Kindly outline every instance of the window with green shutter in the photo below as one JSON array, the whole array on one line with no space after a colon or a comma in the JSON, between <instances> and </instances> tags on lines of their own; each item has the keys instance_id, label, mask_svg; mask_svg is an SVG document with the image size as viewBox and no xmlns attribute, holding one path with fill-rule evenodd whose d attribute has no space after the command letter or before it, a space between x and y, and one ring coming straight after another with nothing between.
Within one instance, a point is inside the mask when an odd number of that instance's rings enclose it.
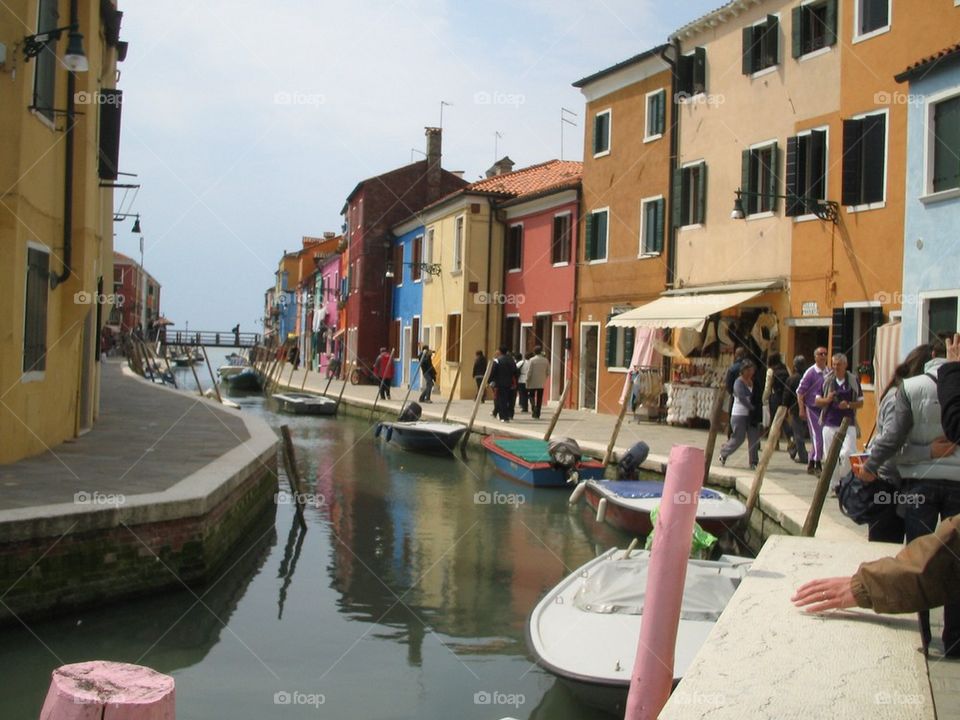
<instances>
[{"instance_id":1,"label":"window with green shutter","mask_svg":"<svg viewBox=\"0 0 960 720\"><path fill-rule=\"evenodd\" d=\"M786 180L785 193L787 197L786 206L786 215L792 217L806 215L812 213L816 200L826 200L827 130L813 130L787 139L785 176Z\"/></svg>"},{"instance_id":2,"label":"window with green shutter","mask_svg":"<svg viewBox=\"0 0 960 720\"><path fill-rule=\"evenodd\" d=\"M607 256L608 210L599 210L588 213L586 221L586 240L585 257L586 261L604 260Z\"/></svg>"},{"instance_id":3,"label":"window with green shutter","mask_svg":"<svg viewBox=\"0 0 960 720\"><path fill-rule=\"evenodd\" d=\"M54 105L55 77L58 64L56 53L57 42L52 40L47 42L35 60L33 96L32 109L52 122L54 121ZM58 28L58 0L39 0L38 13L37 34Z\"/></svg>"},{"instance_id":4,"label":"window with green shutter","mask_svg":"<svg viewBox=\"0 0 960 720\"><path fill-rule=\"evenodd\" d=\"M886 113L878 113L843 121L843 132L842 203L848 206L858 206L883 201L886 158Z\"/></svg>"},{"instance_id":5,"label":"window with green shutter","mask_svg":"<svg viewBox=\"0 0 960 720\"><path fill-rule=\"evenodd\" d=\"M618 349L618 343L619 337L618 328L608 325L605 334L605 360L607 368L618 367L617 361Z\"/></svg>"},{"instance_id":6,"label":"window with green shutter","mask_svg":"<svg viewBox=\"0 0 960 720\"><path fill-rule=\"evenodd\" d=\"M837 43L837 0L824 0L794 7L792 11L792 58L798 58Z\"/></svg>"},{"instance_id":7,"label":"window with green shutter","mask_svg":"<svg viewBox=\"0 0 960 720\"><path fill-rule=\"evenodd\" d=\"M742 199L745 215L749 215L767 212L776 212L779 181L779 151L776 141L768 145L742 151L741 188L744 192Z\"/></svg>"},{"instance_id":8,"label":"window with green shutter","mask_svg":"<svg viewBox=\"0 0 960 720\"><path fill-rule=\"evenodd\" d=\"M593 152L594 156L610 152L611 112L609 109L596 114L594 118Z\"/></svg>"},{"instance_id":9,"label":"window with green shutter","mask_svg":"<svg viewBox=\"0 0 960 720\"><path fill-rule=\"evenodd\" d=\"M45 366L50 255L48 251L28 246L27 255L26 288L25 297L23 352L23 360L22 369L24 373L45 371Z\"/></svg>"},{"instance_id":10,"label":"window with green shutter","mask_svg":"<svg viewBox=\"0 0 960 720\"><path fill-rule=\"evenodd\" d=\"M692 53L680 56L676 67L677 93L680 98L691 97L705 92L706 68L706 50L702 47L696 47Z\"/></svg>"},{"instance_id":11,"label":"window with green shutter","mask_svg":"<svg viewBox=\"0 0 960 720\"><path fill-rule=\"evenodd\" d=\"M636 329L632 327L617 327L607 324L606 331L605 362L607 368L628 368L632 360L636 336ZM608 316L608 322L616 315L612 314Z\"/></svg>"},{"instance_id":12,"label":"window with green shutter","mask_svg":"<svg viewBox=\"0 0 960 720\"><path fill-rule=\"evenodd\" d=\"M933 144L932 151L933 162L931 184L932 192L939 192L960 187L960 95L938 102L933 109L933 130L930 140Z\"/></svg>"},{"instance_id":13,"label":"window with green shutter","mask_svg":"<svg viewBox=\"0 0 960 720\"><path fill-rule=\"evenodd\" d=\"M661 253L663 249L664 218L665 202L663 197L641 201L641 240L640 255L653 255Z\"/></svg>"},{"instance_id":14,"label":"window with green shutter","mask_svg":"<svg viewBox=\"0 0 960 720\"><path fill-rule=\"evenodd\" d=\"M662 135L665 129L666 90L663 89L647 94L646 103L646 115L645 140L654 139Z\"/></svg>"},{"instance_id":15,"label":"window with green shutter","mask_svg":"<svg viewBox=\"0 0 960 720\"><path fill-rule=\"evenodd\" d=\"M779 64L779 18L775 15L768 15L764 21L742 29L742 73L749 75Z\"/></svg>"},{"instance_id":16,"label":"window with green shutter","mask_svg":"<svg viewBox=\"0 0 960 720\"><path fill-rule=\"evenodd\" d=\"M705 222L706 184L706 165L703 161L680 168L675 172L673 189L674 217L675 226L681 227L686 225L701 224Z\"/></svg>"}]
</instances>

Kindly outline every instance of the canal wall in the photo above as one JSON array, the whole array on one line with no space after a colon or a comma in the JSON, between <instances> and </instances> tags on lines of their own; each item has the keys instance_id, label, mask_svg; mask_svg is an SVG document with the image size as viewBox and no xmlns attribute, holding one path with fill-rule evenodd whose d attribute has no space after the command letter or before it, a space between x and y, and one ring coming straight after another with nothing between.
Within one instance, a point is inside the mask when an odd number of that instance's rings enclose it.
<instances>
[{"instance_id":1,"label":"canal wall","mask_svg":"<svg viewBox=\"0 0 960 720\"><path fill-rule=\"evenodd\" d=\"M214 577L224 560L265 514L275 512L274 496L277 490L277 436L264 420L134 378L119 378L124 393L147 393L151 418L171 417L181 424L191 411L193 426L155 458L148 455L131 471L140 477L125 482L140 492L119 492L104 479L100 487L88 478L103 472L105 460L116 454L108 431L98 438L96 428L77 441L85 450L69 460L74 478L73 501L1 509L0 514L0 586L5 590L0 607L0 623L46 615L81 606L155 591L199 584ZM112 421L128 425L128 442L138 443L137 432L157 433L156 423L144 423L142 417L116 417ZM55 457L34 459L19 475L39 474L45 461L49 461L51 474L58 470ZM233 446L207 462L203 457L216 443L202 433L227 435L218 442ZM3 477L17 477L17 465L1 467ZM244 429L242 440L225 424L227 420ZM142 492L145 477L158 487L155 492ZM142 440L156 443L155 437ZM192 471L178 475L186 467Z\"/></svg>"}]
</instances>

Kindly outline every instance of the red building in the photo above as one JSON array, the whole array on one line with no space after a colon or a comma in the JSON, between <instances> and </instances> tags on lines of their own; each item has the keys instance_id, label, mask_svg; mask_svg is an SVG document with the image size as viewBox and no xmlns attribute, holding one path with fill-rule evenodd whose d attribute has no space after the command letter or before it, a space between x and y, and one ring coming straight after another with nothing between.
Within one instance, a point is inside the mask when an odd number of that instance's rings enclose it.
<instances>
[{"instance_id":1,"label":"red building","mask_svg":"<svg viewBox=\"0 0 960 720\"><path fill-rule=\"evenodd\" d=\"M467 184L459 175L441 169L441 129L427 127L426 131L427 145L427 159L362 181L350 193L342 210L346 235L346 319L346 364L356 363L370 367L388 338L392 282L386 278L386 264L392 249L393 239L390 228L441 197L461 188Z\"/></svg>"},{"instance_id":2,"label":"red building","mask_svg":"<svg viewBox=\"0 0 960 720\"><path fill-rule=\"evenodd\" d=\"M114 301L109 318L109 323L118 332L125 334L133 331L139 325L146 329L150 328L150 323L160 316L160 283L148 273L133 259L121 253L114 251L113 288Z\"/></svg>"}]
</instances>

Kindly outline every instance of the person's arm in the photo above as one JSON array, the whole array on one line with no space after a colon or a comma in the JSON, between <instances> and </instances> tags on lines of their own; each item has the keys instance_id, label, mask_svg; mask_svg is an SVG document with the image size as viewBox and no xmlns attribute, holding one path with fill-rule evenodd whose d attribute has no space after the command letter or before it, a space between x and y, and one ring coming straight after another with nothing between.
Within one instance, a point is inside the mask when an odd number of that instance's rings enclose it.
<instances>
[{"instance_id":1,"label":"person's arm","mask_svg":"<svg viewBox=\"0 0 960 720\"><path fill-rule=\"evenodd\" d=\"M906 442L909 433L913 426L913 418L909 400L902 388L896 388L893 410L889 421L884 423L883 431L875 437L871 446L869 459L865 462L859 477L868 482L875 478L881 466L899 452Z\"/></svg>"},{"instance_id":2,"label":"person's arm","mask_svg":"<svg viewBox=\"0 0 960 720\"><path fill-rule=\"evenodd\" d=\"M955 335L952 340L947 339L947 356L948 362L940 366L938 373L938 396L941 408L941 421L946 437L953 442L960 442L960 335Z\"/></svg>"},{"instance_id":3,"label":"person's arm","mask_svg":"<svg viewBox=\"0 0 960 720\"><path fill-rule=\"evenodd\" d=\"M739 377L734 384L734 394L738 401L751 411L753 411L754 407L752 400L752 392Z\"/></svg>"}]
</instances>

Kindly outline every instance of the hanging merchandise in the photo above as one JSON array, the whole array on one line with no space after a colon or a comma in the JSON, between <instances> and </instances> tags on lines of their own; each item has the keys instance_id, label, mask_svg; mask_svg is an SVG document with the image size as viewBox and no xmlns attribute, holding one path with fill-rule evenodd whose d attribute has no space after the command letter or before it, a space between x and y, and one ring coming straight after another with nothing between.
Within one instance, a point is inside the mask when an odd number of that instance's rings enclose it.
<instances>
[{"instance_id":1,"label":"hanging merchandise","mask_svg":"<svg viewBox=\"0 0 960 720\"><path fill-rule=\"evenodd\" d=\"M696 330L689 328L682 328L679 332L677 342L677 346L679 350L684 356L688 356L694 351L699 349L701 344L700 333Z\"/></svg>"},{"instance_id":2,"label":"hanging merchandise","mask_svg":"<svg viewBox=\"0 0 960 720\"><path fill-rule=\"evenodd\" d=\"M706 352L709 348L717 342L717 321L708 321L706 325L704 339L701 348L702 353Z\"/></svg>"},{"instance_id":3,"label":"hanging merchandise","mask_svg":"<svg viewBox=\"0 0 960 720\"><path fill-rule=\"evenodd\" d=\"M762 313L754 324L750 334L753 339L762 352L768 352L773 342L778 337L778 321L775 313Z\"/></svg>"},{"instance_id":4,"label":"hanging merchandise","mask_svg":"<svg viewBox=\"0 0 960 720\"><path fill-rule=\"evenodd\" d=\"M735 344L731 336L731 332L730 330L732 321L728 319L720 319L718 323L718 338L722 347L731 349L735 347Z\"/></svg>"}]
</instances>

